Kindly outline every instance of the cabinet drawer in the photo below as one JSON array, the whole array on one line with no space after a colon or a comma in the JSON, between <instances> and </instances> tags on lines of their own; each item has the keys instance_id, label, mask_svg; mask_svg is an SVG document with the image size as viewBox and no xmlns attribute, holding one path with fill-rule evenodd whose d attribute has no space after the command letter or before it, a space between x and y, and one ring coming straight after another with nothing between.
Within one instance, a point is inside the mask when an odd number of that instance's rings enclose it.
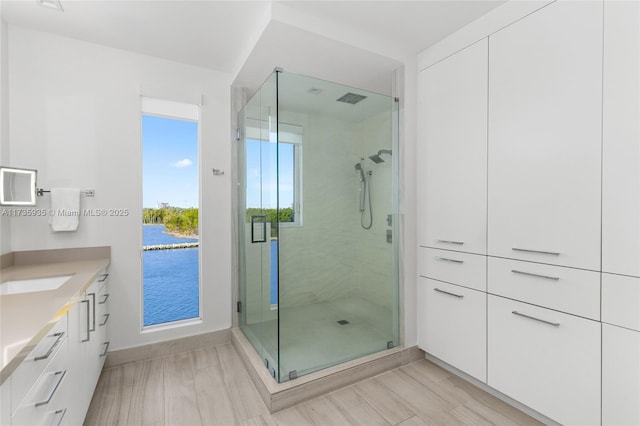
<instances>
[{"instance_id":1,"label":"cabinet drawer","mask_svg":"<svg viewBox=\"0 0 640 426\"><path fill-rule=\"evenodd\" d=\"M600 273L596 272L507 259L494 258L490 257L488 261L488 292L494 294L596 320L600 320Z\"/></svg>"},{"instance_id":2,"label":"cabinet drawer","mask_svg":"<svg viewBox=\"0 0 640 426\"><path fill-rule=\"evenodd\" d=\"M66 382L68 369L67 340L65 340L54 357L37 379L23 400L18 406L12 417L12 425L26 425L57 424L56 419L59 421L62 417L68 401L67 395ZM12 385L15 383L12 375Z\"/></svg>"},{"instance_id":3,"label":"cabinet drawer","mask_svg":"<svg viewBox=\"0 0 640 426\"><path fill-rule=\"evenodd\" d=\"M486 293L425 278L420 278L418 291L420 319L418 326L419 330L419 344L420 348L447 363L486 383Z\"/></svg>"},{"instance_id":4,"label":"cabinet drawer","mask_svg":"<svg viewBox=\"0 0 640 426\"><path fill-rule=\"evenodd\" d=\"M598 322L495 296L488 295L488 384L498 390L539 412L563 424L595 425L600 423L600 360L601 326Z\"/></svg>"},{"instance_id":5,"label":"cabinet drawer","mask_svg":"<svg viewBox=\"0 0 640 426\"><path fill-rule=\"evenodd\" d=\"M602 366L602 410L602 425L640 425L640 332L609 325L603 323Z\"/></svg>"},{"instance_id":6,"label":"cabinet drawer","mask_svg":"<svg viewBox=\"0 0 640 426\"><path fill-rule=\"evenodd\" d=\"M631 277L602 273L602 321L611 324L633 329L640 332L640 278Z\"/></svg>"},{"instance_id":7,"label":"cabinet drawer","mask_svg":"<svg viewBox=\"0 0 640 426\"><path fill-rule=\"evenodd\" d=\"M27 357L16 369L12 374L11 399L13 413L36 380L55 356L63 345L67 338L67 317L65 314L30 353Z\"/></svg>"},{"instance_id":8,"label":"cabinet drawer","mask_svg":"<svg viewBox=\"0 0 640 426\"><path fill-rule=\"evenodd\" d=\"M435 279L483 291L486 291L486 256L443 250L433 249L421 247L419 250L419 273L421 276Z\"/></svg>"}]
</instances>

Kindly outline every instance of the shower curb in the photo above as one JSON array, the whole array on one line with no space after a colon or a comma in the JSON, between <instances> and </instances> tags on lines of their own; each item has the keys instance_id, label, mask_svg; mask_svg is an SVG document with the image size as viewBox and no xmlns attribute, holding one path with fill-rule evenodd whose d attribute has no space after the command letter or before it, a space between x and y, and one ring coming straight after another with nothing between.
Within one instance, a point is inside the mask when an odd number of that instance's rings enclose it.
<instances>
[{"instance_id":1,"label":"shower curb","mask_svg":"<svg viewBox=\"0 0 640 426\"><path fill-rule=\"evenodd\" d=\"M352 384L359 381L425 358L425 353L416 346L407 348L397 347L369 355L312 373L284 383L277 383L269 374L257 353L239 328L232 328L231 333L231 341L241 358L251 378L266 406L271 413L285 409L302 402Z\"/></svg>"}]
</instances>

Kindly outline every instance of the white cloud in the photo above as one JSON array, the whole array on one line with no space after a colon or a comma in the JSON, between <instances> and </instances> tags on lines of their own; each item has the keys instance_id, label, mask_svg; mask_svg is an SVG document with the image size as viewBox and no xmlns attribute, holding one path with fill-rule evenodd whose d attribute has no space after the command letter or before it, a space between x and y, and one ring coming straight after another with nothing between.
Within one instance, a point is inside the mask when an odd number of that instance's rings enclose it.
<instances>
[{"instance_id":1,"label":"white cloud","mask_svg":"<svg viewBox=\"0 0 640 426\"><path fill-rule=\"evenodd\" d=\"M176 167L179 168L191 166L193 164L191 160L186 158L184 159L183 159L171 164L172 167Z\"/></svg>"}]
</instances>

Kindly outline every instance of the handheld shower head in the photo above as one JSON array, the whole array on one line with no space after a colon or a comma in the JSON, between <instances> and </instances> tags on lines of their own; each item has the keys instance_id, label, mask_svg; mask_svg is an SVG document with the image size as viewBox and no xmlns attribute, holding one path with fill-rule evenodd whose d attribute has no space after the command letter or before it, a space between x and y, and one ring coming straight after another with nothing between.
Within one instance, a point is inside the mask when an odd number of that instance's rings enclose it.
<instances>
[{"instance_id":1,"label":"handheld shower head","mask_svg":"<svg viewBox=\"0 0 640 426\"><path fill-rule=\"evenodd\" d=\"M355 170L359 171L360 176L360 180L362 181L366 180L365 179L364 173L362 167L360 163L356 163L354 167L355 167Z\"/></svg>"}]
</instances>

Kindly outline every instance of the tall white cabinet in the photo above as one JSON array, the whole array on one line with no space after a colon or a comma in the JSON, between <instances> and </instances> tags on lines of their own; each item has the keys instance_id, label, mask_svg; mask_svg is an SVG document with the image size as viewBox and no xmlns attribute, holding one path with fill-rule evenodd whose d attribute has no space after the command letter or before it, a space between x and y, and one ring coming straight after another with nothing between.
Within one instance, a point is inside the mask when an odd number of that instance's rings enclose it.
<instances>
[{"instance_id":1,"label":"tall white cabinet","mask_svg":"<svg viewBox=\"0 0 640 426\"><path fill-rule=\"evenodd\" d=\"M636 1L606 1L605 6L604 92L603 127L603 215L602 268L604 272L640 277L640 109L640 4Z\"/></svg>"},{"instance_id":2,"label":"tall white cabinet","mask_svg":"<svg viewBox=\"0 0 640 426\"><path fill-rule=\"evenodd\" d=\"M603 124L603 154L602 177L603 182L602 229L602 421L604 425L640 425L640 2L606 1L604 12Z\"/></svg>"},{"instance_id":3,"label":"tall white cabinet","mask_svg":"<svg viewBox=\"0 0 640 426\"><path fill-rule=\"evenodd\" d=\"M600 270L601 124L602 108L602 3L595 1L576 2L558 1L490 36L489 83L489 216L489 255L595 270Z\"/></svg>"},{"instance_id":4,"label":"tall white cabinet","mask_svg":"<svg viewBox=\"0 0 640 426\"><path fill-rule=\"evenodd\" d=\"M479 380L486 381L486 254L487 82L488 42L484 39L421 72L419 81L420 107L424 112L419 129L420 138L426 142L419 146L419 169L420 207L418 300L421 315L418 339L420 347Z\"/></svg>"},{"instance_id":5,"label":"tall white cabinet","mask_svg":"<svg viewBox=\"0 0 640 426\"><path fill-rule=\"evenodd\" d=\"M640 2L557 0L502 26L482 39L419 71L418 223L418 323L419 346L433 356L540 413L564 424L640 424Z\"/></svg>"}]
</instances>

